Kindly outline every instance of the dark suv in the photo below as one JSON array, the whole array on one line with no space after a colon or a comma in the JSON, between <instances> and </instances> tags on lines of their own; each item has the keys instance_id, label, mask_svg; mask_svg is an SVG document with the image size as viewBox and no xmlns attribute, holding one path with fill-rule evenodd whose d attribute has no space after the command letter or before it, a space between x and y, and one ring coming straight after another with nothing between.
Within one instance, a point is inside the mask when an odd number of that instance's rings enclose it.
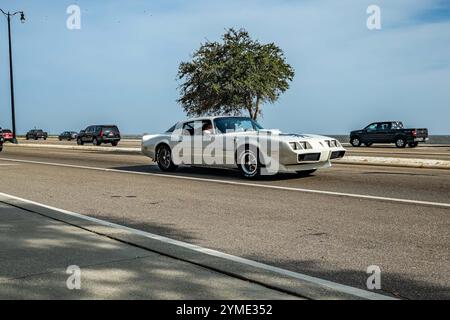
<instances>
[{"instance_id":1,"label":"dark suv","mask_svg":"<svg viewBox=\"0 0 450 320\"><path fill-rule=\"evenodd\" d=\"M77 138L77 144L82 145L85 143L91 143L94 145L99 146L103 143L110 143L114 146L117 146L120 140L121 140L121 136L118 127L115 125L93 125L88 127L84 130L80 131Z\"/></svg>"},{"instance_id":2,"label":"dark suv","mask_svg":"<svg viewBox=\"0 0 450 320\"><path fill-rule=\"evenodd\" d=\"M28 131L26 135L26 140L30 140L31 139L35 140L42 139L46 140L48 136L47 132L45 132L41 129L34 129L29 131Z\"/></svg>"}]
</instances>

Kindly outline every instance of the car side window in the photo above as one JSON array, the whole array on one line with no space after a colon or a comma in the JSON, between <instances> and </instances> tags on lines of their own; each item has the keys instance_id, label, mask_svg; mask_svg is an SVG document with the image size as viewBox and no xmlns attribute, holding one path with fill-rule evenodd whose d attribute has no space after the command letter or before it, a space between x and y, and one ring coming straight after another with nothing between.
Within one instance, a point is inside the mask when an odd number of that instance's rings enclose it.
<instances>
[{"instance_id":1,"label":"car side window","mask_svg":"<svg viewBox=\"0 0 450 320\"><path fill-rule=\"evenodd\" d=\"M382 123L381 125L381 129L382 131L386 131L391 129L391 123Z\"/></svg>"},{"instance_id":2,"label":"car side window","mask_svg":"<svg viewBox=\"0 0 450 320\"><path fill-rule=\"evenodd\" d=\"M185 123L183 126L182 135L187 136L193 136L194 134L194 122L188 122L190 123Z\"/></svg>"},{"instance_id":3,"label":"car side window","mask_svg":"<svg viewBox=\"0 0 450 320\"><path fill-rule=\"evenodd\" d=\"M366 127L366 130L370 130L373 131L377 129L377 124L375 123L373 124L372 124Z\"/></svg>"}]
</instances>

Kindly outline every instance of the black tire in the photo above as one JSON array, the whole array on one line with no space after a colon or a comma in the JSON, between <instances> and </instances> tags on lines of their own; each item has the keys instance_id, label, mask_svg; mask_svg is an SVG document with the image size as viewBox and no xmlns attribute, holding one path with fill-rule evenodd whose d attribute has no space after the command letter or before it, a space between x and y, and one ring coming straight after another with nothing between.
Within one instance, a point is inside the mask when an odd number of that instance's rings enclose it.
<instances>
[{"instance_id":1,"label":"black tire","mask_svg":"<svg viewBox=\"0 0 450 320\"><path fill-rule=\"evenodd\" d=\"M361 141L359 137L352 137L350 141L351 145L354 147L360 147L362 142Z\"/></svg>"},{"instance_id":2,"label":"black tire","mask_svg":"<svg viewBox=\"0 0 450 320\"><path fill-rule=\"evenodd\" d=\"M38 139L37 135L35 138L34 136L34 140L38 140Z\"/></svg>"},{"instance_id":3,"label":"black tire","mask_svg":"<svg viewBox=\"0 0 450 320\"><path fill-rule=\"evenodd\" d=\"M371 147L373 143L369 142L365 142L364 145L367 147Z\"/></svg>"},{"instance_id":4,"label":"black tire","mask_svg":"<svg viewBox=\"0 0 450 320\"><path fill-rule=\"evenodd\" d=\"M84 142L80 139L82 138L78 138L77 141L77 145L84 145Z\"/></svg>"},{"instance_id":5,"label":"black tire","mask_svg":"<svg viewBox=\"0 0 450 320\"><path fill-rule=\"evenodd\" d=\"M3 148L3 146L0 146L0 152L2 152Z\"/></svg>"},{"instance_id":6,"label":"black tire","mask_svg":"<svg viewBox=\"0 0 450 320\"><path fill-rule=\"evenodd\" d=\"M26 136L26 140L29 140L29 138L30 137Z\"/></svg>"},{"instance_id":7,"label":"black tire","mask_svg":"<svg viewBox=\"0 0 450 320\"><path fill-rule=\"evenodd\" d=\"M407 142L405 138L403 137L397 137L395 140L395 144L397 148L405 148L407 144Z\"/></svg>"},{"instance_id":8,"label":"black tire","mask_svg":"<svg viewBox=\"0 0 450 320\"><path fill-rule=\"evenodd\" d=\"M236 159L237 165L243 176L247 178L255 178L260 176L261 172L261 163L259 157L259 151L249 147L250 146L246 146L238 150ZM255 153L256 150L256 155Z\"/></svg>"},{"instance_id":9,"label":"black tire","mask_svg":"<svg viewBox=\"0 0 450 320\"><path fill-rule=\"evenodd\" d=\"M156 159L158 166L159 167L161 171L168 172L172 172L176 170L177 166L173 163L172 158L172 152L169 146L167 145L163 145L159 147L158 148L156 152Z\"/></svg>"},{"instance_id":10,"label":"black tire","mask_svg":"<svg viewBox=\"0 0 450 320\"><path fill-rule=\"evenodd\" d=\"M117 143L119 142L115 141L110 144L113 144L111 145L115 147L119 144Z\"/></svg>"},{"instance_id":11,"label":"black tire","mask_svg":"<svg viewBox=\"0 0 450 320\"><path fill-rule=\"evenodd\" d=\"M297 175L303 177L304 177L308 176L317 171L317 169L310 169L312 170L297 171Z\"/></svg>"},{"instance_id":12,"label":"black tire","mask_svg":"<svg viewBox=\"0 0 450 320\"><path fill-rule=\"evenodd\" d=\"M100 146L101 145L101 141L100 143L96 137L94 137L92 142L94 146Z\"/></svg>"},{"instance_id":13,"label":"black tire","mask_svg":"<svg viewBox=\"0 0 450 320\"><path fill-rule=\"evenodd\" d=\"M414 148L418 146L418 142L410 142L412 143L408 143L408 145L410 148Z\"/></svg>"}]
</instances>

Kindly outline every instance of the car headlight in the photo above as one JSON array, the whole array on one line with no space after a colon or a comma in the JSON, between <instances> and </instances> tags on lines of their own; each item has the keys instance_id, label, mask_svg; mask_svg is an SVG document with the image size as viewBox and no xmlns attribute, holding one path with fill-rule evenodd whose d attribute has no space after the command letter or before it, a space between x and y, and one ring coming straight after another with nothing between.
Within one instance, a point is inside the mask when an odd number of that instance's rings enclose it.
<instances>
[{"instance_id":1,"label":"car headlight","mask_svg":"<svg viewBox=\"0 0 450 320\"><path fill-rule=\"evenodd\" d=\"M289 142L289 144L293 150L298 150L298 146L296 142Z\"/></svg>"},{"instance_id":2,"label":"car headlight","mask_svg":"<svg viewBox=\"0 0 450 320\"><path fill-rule=\"evenodd\" d=\"M338 146L338 141L336 140L326 140L326 142L330 148L338 147L339 145Z\"/></svg>"}]
</instances>

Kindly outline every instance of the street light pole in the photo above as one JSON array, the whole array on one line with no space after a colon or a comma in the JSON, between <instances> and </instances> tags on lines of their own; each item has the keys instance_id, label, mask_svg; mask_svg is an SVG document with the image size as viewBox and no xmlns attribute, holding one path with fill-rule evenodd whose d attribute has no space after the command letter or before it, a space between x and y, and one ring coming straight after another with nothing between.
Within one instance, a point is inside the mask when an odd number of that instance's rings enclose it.
<instances>
[{"instance_id":1,"label":"street light pole","mask_svg":"<svg viewBox=\"0 0 450 320\"><path fill-rule=\"evenodd\" d=\"M25 21L25 17L23 12L19 11L12 14L10 12L6 12L1 9L0 10L7 18L8 26L9 51L9 57L10 77L11 109L12 123L13 143L17 143L16 132L15 108L14 91L13 67L12 56L12 47L11 26L11 17L16 15L20 13L21 15L20 19L23 24Z\"/></svg>"}]
</instances>

